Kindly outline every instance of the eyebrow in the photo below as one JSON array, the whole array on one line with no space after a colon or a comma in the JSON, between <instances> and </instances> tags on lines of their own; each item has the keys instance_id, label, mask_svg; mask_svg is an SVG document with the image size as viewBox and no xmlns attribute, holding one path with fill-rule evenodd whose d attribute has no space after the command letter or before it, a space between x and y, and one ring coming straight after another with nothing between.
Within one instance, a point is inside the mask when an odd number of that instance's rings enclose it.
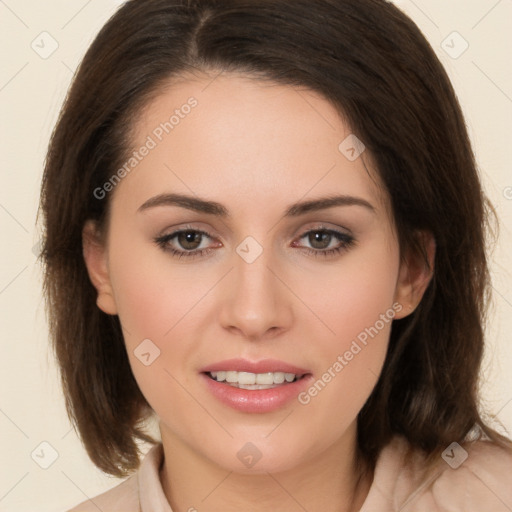
<instances>
[{"instance_id":1,"label":"eyebrow","mask_svg":"<svg viewBox=\"0 0 512 512\"><path fill-rule=\"evenodd\" d=\"M218 202L202 199L192 196L180 194L168 193L170 194L160 194L149 199L140 206L137 211L141 212L151 208L162 206L176 206L198 212L216 216L223 218L229 218L230 214L227 208ZM339 206L358 206L363 207L375 213L376 209L369 202L362 198L346 195L334 195L295 203L287 207L284 217L296 217L309 213Z\"/></svg>"}]
</instances>

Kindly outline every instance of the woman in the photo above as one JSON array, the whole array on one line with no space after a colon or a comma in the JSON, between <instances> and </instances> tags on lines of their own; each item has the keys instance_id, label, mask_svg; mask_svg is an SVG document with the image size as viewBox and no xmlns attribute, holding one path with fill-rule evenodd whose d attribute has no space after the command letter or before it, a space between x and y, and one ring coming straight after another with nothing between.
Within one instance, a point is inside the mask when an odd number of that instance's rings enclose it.
<instances>
[{"instance_id":1,"label":"woman","mask_svg":"<svg viewBox=\"0 0 512 512\"><path fill-rule=\"evenodd\" d=\"M80 66L50 144L40 200L47 234L43 253L50 324L70 417L76 424L92 462L108 474L131 477L106 493L72 510L174 511L201 510L330 510L335 511L508 510L512 507L510 442L484 423L479 413L477 380L483 349L483 322L489 285L485 241L488 210L458 101L444 69L417 27L395 7L381 0L132 1L124 5L99 33ZM154 414L159 418L161 442L144 431L144 421ZM140 467L138 441L155 443Z\"/></svg>"}]
</instances>

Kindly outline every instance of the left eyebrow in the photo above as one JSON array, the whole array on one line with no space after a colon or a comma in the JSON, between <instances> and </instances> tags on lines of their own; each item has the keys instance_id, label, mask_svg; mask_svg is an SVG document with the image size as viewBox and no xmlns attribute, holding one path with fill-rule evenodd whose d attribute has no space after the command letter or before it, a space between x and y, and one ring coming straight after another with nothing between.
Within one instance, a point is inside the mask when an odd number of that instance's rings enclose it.
<instances>
[{"instance_id":1,"label":"left eyebrow","mask_svg":"<svg viewBox=\"0 0 512 512\"><path fill-rule=\"evenodd\" d=\"M182 194L160 194L149 199L140 206L137 211L140 212L158 206L176 206L198 212L225 218L232 217L226 207L218 202L201 199L196 197ZM295 217L303 215L310 212L318 211L339 206L358 206L363 207L375 214L376 208L363 198L346 195L336 195L295 203L286 208L284 217Z\"/></svg>"}]
</instances>

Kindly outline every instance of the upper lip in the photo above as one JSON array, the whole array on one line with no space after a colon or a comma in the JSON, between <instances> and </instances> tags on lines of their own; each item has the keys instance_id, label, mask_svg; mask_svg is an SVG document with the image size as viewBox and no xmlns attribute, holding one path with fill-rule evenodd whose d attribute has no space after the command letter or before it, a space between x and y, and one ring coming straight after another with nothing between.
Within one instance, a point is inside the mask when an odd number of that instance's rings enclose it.
<instances>
[{"instance_id":1,"label":"upper lip","mask_svg":"<svg viewBox=\"0 0 512 512\"><path fill-rule=\"evenodd\" d=\"M292 373L298 376L301 376L309 373L307 370L275 359L264 359L256 362L238 358L221 361L214 363L203 368L199 371L206 373L206 372L225 371L233 371L253 373L257 374L260 373L277 372Z\"/></svg>"}]
</instances>

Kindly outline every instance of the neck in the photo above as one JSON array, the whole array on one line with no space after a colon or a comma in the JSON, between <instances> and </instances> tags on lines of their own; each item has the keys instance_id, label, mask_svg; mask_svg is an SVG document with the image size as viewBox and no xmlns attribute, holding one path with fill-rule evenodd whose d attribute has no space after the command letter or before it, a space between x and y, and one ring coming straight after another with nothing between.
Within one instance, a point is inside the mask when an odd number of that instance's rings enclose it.
<instances>
[{"instance_id":1,"label":"neck","mask_svg":"<svg viewBox=\"0 0 512 512\"><path fill-rule=\"evenodd\" d=\"M252 474L243 474L223 468L192 449L167 430L161 429L164 452L164 462L161 469L160 478L164 492L173 512L187 512L195 510L205 512L221 510L229 512L242 510L252 512L275 510L286 512L308 511L337 512L352 512L359 511L368 493L373 476L364 472L364 465L356 451L355 424L340 440L323 452L309 458L305 457L301 464L287 471Z\"/></svg>"}]
</instances>

